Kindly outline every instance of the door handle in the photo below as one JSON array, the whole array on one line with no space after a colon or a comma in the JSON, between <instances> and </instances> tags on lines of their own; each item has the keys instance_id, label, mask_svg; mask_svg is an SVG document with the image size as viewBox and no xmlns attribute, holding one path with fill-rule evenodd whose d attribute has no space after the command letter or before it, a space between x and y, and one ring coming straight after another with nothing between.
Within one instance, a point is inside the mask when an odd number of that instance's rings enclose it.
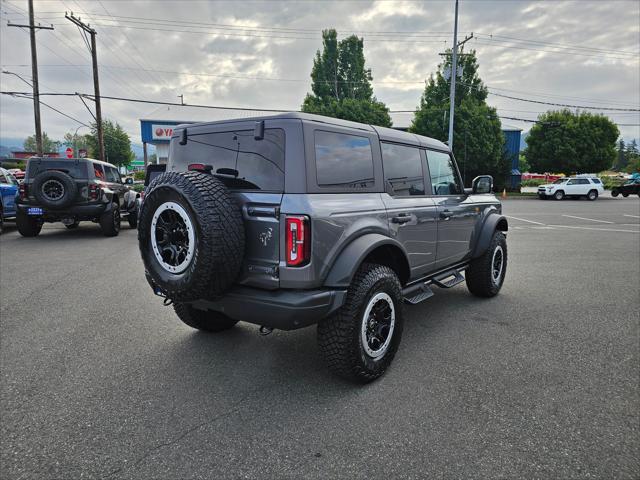
<instances>
[{"instance_id":1,"label":"door handle","mask_svg":"<svg viewBox=\"0 0 640 480\"><path fill-rule=\"evenodd\" d=\"M443 210L445 211L441 211L439 215L441 219L445 220L449 220L454 214L454 213L448 210Z\"/></svg>"},{"instance_id":2,"label":"door handle","mask_svg":"<svg viewBox=\"0 0 640 480\"><path fill-rule=\"evenodd\" d=\"M405 214L399 214L398 216L392 217L392 222L398 224L404 224L410 222L412 218L410 214L403 213Z\"/></svg>"}]
</instances>

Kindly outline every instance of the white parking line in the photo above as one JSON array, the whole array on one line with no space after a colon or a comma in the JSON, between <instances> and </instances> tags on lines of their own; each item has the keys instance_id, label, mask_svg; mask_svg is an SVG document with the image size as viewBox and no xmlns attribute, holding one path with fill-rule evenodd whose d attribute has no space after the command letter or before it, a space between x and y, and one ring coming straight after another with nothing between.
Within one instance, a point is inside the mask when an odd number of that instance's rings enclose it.
<instances>
[{"instance_id":1,"label":"white parking line","mask_svg":"<svg viewBox=\"0 0 640 480\"><path fill-rule=\"evenodd\" d=\"M521 221L538 225L547 226L543 223L520 218L511 216L505 215L505 217Z\"/></svg>"},{"instance_id":2,"label":"white parking line","mask_svg":"<svg viewBox=\"0 0 640 480\"><path fill-rule=\"evenodd\" d=\"M639 218L640 220L640 216L627 214L623 214L624 216L634 218Z\"/></svg>"},{"instance_id":3,"label":"white parking line","mask_svg":"<svg viewBox=\"0 0 640 480\"><path fill-rule=\"evenodd\" d=\"M603 223L609 224L613 224L615 222L600 220L594 219L576 216L563 214L562 216L565 217L573 218L577 219Z\"/></svg>"},{"instance_id":4,"label":"white parking line","mask_svg":"<svg viewBox=\"0 0 640 480\"><path fill-rule=\"evenodd\" d=\"M550 227L554 227L574 229L589 230L593 231L612 232L619 232L634 233L638 234L640 231L638 230L627 230L607 228L601 228L585 227L579 226L557 225L549 225Z\"/></svg>"}]
</instances>

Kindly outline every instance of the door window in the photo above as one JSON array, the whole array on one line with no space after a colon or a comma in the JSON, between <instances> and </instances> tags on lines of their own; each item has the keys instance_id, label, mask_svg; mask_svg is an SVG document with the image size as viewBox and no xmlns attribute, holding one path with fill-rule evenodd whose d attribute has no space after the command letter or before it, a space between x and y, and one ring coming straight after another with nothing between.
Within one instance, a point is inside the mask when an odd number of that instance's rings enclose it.
<instances>
[{"instance_id":1,"label":"door window","mask_svg":"<svg viewBox=\"0 0 640 480\"><path fill-rule=\"evenodd\" d=\"M434 195L458 195L462 193L461 184L453 158L448 153L433 151L427 151L427 158L432 187L432 191Z\"/></svg>"},{"instance_id":2,"label":"door window","mask_svg":"<svg viewBox=\"0 0 640 480\"><path fill-rule=\"evenodd\" d=\"M106 166L108 167L105 167L107 179L108 182L118 183L122 183L121 182L118 171L113 167L112 167Z\"/></svg>"},{"instance_id":3,"label":"door window","mask_svg":"<svg viewBox=\"0 0 640 480\"><path fill-rule=\"evenodd\" d=\"M97 180L101 180L104 181L105 179L105 175L104 170L102 165L95 163L93 164L94 174L94 175Z\"/></svg>"},{"instance_id":4,"label":"door window","mask_svg":"<svg viewBox=\"0 0 640 480\"><path fill-rule=\"evenodd\" d=\"M404 196L425 195L424 177L420 152L418 148L405 146L382 143L382 156L385 180L392 188L394 196Z\"/></svg>"},{"instance_id":5,"label":"door window","mask_svg":"<svg viewBox=\"0 0 640 480\"><path fill-rule=\"evenodd\" d=\"M373 158L370 140L366 137L323 131L315 131L315 151L317 184L322 187L343 187L351 189L366 188L374 184L374 175Z\"/></svg>"}]
</instances>

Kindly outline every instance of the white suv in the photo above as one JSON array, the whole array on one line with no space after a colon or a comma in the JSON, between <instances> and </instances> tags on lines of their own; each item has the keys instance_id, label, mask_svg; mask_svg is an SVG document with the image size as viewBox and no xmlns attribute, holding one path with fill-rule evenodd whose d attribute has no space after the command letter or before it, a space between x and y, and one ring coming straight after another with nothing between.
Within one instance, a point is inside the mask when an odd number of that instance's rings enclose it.
<instances>
[{"instance_id":1,"label":"white suv","mask_svg":"<svg viewBox=\"0 0 640 480\"><path fill-rule=\"evenodd\" d=\"M538 189L538 195L540 199L546 199L552 197L556 200L561 200L567 197L579 197L583 196L592 201L596 200L600 194L604 193L604 188L600 179L595 177L579 176L578 177L562 178L557 180L551 184L541 185Z\"/></svg>"}]
</instances>

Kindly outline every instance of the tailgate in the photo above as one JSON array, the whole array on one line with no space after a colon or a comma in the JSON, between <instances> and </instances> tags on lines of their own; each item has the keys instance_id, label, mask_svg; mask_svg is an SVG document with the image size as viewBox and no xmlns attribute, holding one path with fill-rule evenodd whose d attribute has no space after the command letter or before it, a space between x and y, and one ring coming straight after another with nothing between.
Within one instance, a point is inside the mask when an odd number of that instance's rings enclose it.
<instances>
[{"instance_id":1,"label":"tailgate","mask_svg":"<svg viewBox=\"0 0 640 480\"><path fill-rule=\"evenodd\" d=\"M279 279L278 266L280 259L280 227L279 214L282 194L277 193L235 192L234 195L241 206L245 230L245 256L243 264L243 271L237 283L244 285L268 289L275 289L279 287Z\"/></svg>"}]
</instances>

